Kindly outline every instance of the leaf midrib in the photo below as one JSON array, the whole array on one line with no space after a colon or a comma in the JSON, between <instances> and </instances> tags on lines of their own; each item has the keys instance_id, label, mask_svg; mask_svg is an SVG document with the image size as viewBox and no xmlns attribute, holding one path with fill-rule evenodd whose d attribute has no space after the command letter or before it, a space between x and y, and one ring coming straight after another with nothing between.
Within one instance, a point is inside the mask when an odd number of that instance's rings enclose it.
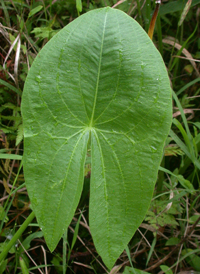
<instances>
[{"instance_id":1,"label":"leaf midrib","mask_svg":"<svg viewBox=\"0 0 200 274\"><path fill-rule=\"evenodd\" d=\"M93 133L95 137L98 144L99 150L101 155L101 159L100 160L102 164L102 172L104 184L104 194L106 206L106 220L107 230L108 232L106 236L107 240L108 250L109 255L111 258L111 247L109 239L110 227L110 223L108 209L108 203L107 196L108 198L107 187L107 182L106 178L105 169L104 157L101 145L101 143L98 136L97 132L94 130L92 130Z\"/></svg>"},{"instance_id":2,"label":"leaf midrib","mask_svg":"<svg viewBox=\"0 0 200 274\"><path fill-rule=\"evenodd\" d=\"M98 72L97 76L97 80L95 92L93 107L92 113L90 121L90 123L89 127L93 127L94 114L95 112L97 98L99 83L101 67L102 59L103 48L105 32L106 23L107 19L107 14L109 13L106 13L105 18L103 30L102 39L100 54L99 61Z\"/></svg>"}]
</instances>

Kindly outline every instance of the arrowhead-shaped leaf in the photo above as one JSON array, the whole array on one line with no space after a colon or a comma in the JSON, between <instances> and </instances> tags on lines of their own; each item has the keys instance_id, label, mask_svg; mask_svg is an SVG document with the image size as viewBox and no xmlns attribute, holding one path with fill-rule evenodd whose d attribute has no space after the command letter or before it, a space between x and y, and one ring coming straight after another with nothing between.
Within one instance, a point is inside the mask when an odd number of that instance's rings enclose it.
<instances>
[{"instance_id":1,"label":"arrowhead-shaped leaf","mask_svg":"<svg viewBox=\"0 0 200 274\"><path fill-rule=\"evenodd\" d=\"M91 161L90 226L96 248L107 266L111 268L127 244L142 221L148 208L152 195L163 150L164 142L169 130L171 122L171 95L168 77L162 58L151 41L138 23L121 11L107 8L92 11L81 16L68 25L49 41L35 59L27 78L24 90L22 105L22 111L24 123L24 170L29 196L39 224L43 231L50 250L54 250L64 231L70 223L79 201L83 185L84 167L88 144L91 143Z\"/></svg>"}]
</instances>

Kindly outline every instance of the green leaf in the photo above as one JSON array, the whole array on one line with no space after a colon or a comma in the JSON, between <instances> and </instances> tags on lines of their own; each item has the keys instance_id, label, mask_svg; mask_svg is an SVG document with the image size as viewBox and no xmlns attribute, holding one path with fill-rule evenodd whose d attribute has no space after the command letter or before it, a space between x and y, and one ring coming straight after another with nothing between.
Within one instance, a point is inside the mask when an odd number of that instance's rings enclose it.
<instances>
[{"instance_id":1,"label":"green leaf","mask_svg":"<svg viewBox=\"0 0 200 274\"><path fill-rule=\"evenodd\" d=\"M128 245L125 249L130 263L130 264L133 269L133 266L130 252Z\"/></svg>"},{"instance_id":2,"label":"green leaf","mask_svg":"<svg viewBox=\"0 0 200 274\"><path fill-rule=\"evenodd\" d=\"M52 26L47 26L49 27L35 27L31 33L34 33L36 38L40 38L43 39L47 38L49 39L53 37L58 31L56 30L54 30L50 27Z\"/></svg>"},{"instance_id":3,"label":"green leaf","mask_svg":"<svg viewBox=\"0 0 200 274\"><path fill-rule=\"evenodd\" d=\"M73 248L76 242L79 229L80 220L81 220L82 213L81 213L76 224L73 236L72 243L70 249L71 250L73 250Z\"/></svg>"},{"instance_id":4,"label":"green leaf","mask_svg":"<svg viewBox=\"0 0 200 274\"><path fill-rule=\"evenodd\" d=\"M149 272L145 272L141 270L126 266L124 271L123 274L151 274Z\"/></svg>"},{"instance_id":5,"label":"green leaf","mask_svg":"<svg viewBox=\"0 0 200 274\"><path fill-rule=\"evenodd\" d=\"M183 179L185 178L181 175L178 175L177 178L183 187L189 190L194 191L195 191L194 187L193 186L190 182L189 180Z\"/></svg>"},{"instance_id":6,"label":"green leaf","mask_svg":"<svg viewBox=\"0 0 200 274\"><path fill-rule=\"evenodd\" d=\"M167 173L177 178L177 179L183 187L187 189L190 193L191 190L191 192L195 191L194 187L193 186L190 182L190 181L185 179L182 175L178 174L179 175L175 174L175 172L173 173L170 171L160 166L159 169L159 170Z\"/></svg>"},{"instance_id":7,"label":"green leaf","mask_svg":"<svg viewBox=\"0 0 200 274\"><path fill-rule=\"evenodd\" d=\"M166 274L173 274L172 270L167 266L165 265L160 265L161 270Z\"/></svg>"},{"instance_id":8,"label":"green leaf","mask_svg":"<svg viewBox=\"0 0 200 274\"><path fill-rule=\"evenodd\" d=\"M5 86L13 91L18 94L21 95L21 91L13 86L7 82L1 79L0 80L0 84Z\"/></svg>"},{"instance_id":9,"label":"green leaf","mask_svg":"<svg viewBox=\"0 0 200 274\"><path fill-rule=\"evenodd\" d=\"M0 153L0 159L5 159L18 160L22 160L22 156L21 155L11 154Z\"/></svg>"},{"instance_id":10,"label":"green leaf","mask_svg":"<svg viewBox=\"0 0 200 274\"><path fill-rule=\"evenodd\" d=\"M181 253L181 255L185 257L185 259L189 265L197 271L200 271L200 257L194 253L199 252L199 250L187 249L183 249Z\"/></svg>"},{"instance_id":11,"label":"green leaf","mask_svg":"<svg viewBox=\"0 0 200 274\"><path fill-rule=\"evenodd\" d=\"M4 272L6 269L7 264L7 260L8 259L4 260L0 263L0 274L6 273Z\"/></svg>"},{"instance_id":12,"label":"green leaf","mask_svg":"<svg viewBox=\"0 0 200 274\"><path fill-rule=\"evenodd\" d=\"M0 220L6 223L7 221L8 223L9 219L6 215L6 213L3 207L1 205L0 207Z\"/></svg>"},{"instance_id":13,"label":"green leaf","mask_svg":"<svg viewBox=\"0 0 200 274\"><path fill-rule=\"evenodd\" d=\"M169 13L172 14L173 12L182 11L188 0L180 0L176 1L172 1L171 3L171 1L161 6L160 11L159 10L160 15L164 15ZM191 6L192 7L200 3L200 0L193 0Z\"/></svg>"},{"instance_id":14,"label":"green leaf","mask_svg":"<svg viewBox=\"0 0 200 274\"><path fill-rule=\"evenodd\" d=\"M87 148L91 148L91 176L89 221L92 235L96 248L106 265L111 268L126 246L143 219L150 203L163 151L164 143L170 128L172 113L171 91L168 76L162 58L152 42L138 23L121 11L110 8L104 8L89 12L79 17L68 25L50 40L40 52L36 58L30 70L25 84L22 101L22 110L24 129L24 169L26 183L32 206L49 248L53 252L62 235L69 225L79 202L83 186L84 168Z\"/></svg>"},{"instance_id":15,"label":"green leaf","mask_svg":"<svg viewBox=\"0 0 200 274\"><path fill-rule=\"evenodd\" d=\"M76 6L78 13L81 12L82 12L82 0L76 0Z\"/></svg>"},{"instance_id":16,"label":"green leaf","mask_svg":"<svg viewBox=\"0 0 200 274\"><path fill-rule=\"evenodd\" d=\"M29 274L29 271L25 262L23 258L21 256L19 259L21 269L23 274Z\"/></svg>"},{"instance_id":17,"label":"green leaf","mask_svg":"<svg viewBox=\"0 0 200 274\"><path fill-rule=\"evenodd\" d=\"M23 139L23 124L20 124L18 127L16 141L16 145L15 143L16 147Z\"/></svg>"},{"instance_id":18,"label":"green leaf","mask_svg":"<svg viewBox=\"0 0 200 274\"><path fill-rule=\"evenodd\" d=\"M157 238L155 236L152 242L151 247L152 248L150 248L146 262L146 266L147 266L152 255L155 248L156 242L157 242Z\"/></svg>"},{"instance_id":19,"label":"green leaf","mask_svg":"<svg viewBox=\"0 0 200 274\"><path fill-rule=\"evenodd\" d=\"M165 245L167 246L171 246L176 245L180 242L180 239L175 237L171 237L171 238L168 239L170 240L167 240Z\"/></svg>"},{"instance_id":20,"label":"green leaf","mask_svg":"<svg viewBox=\"0 0 200 274\"><path fill-rule=\"evenodd\" d=\"M42 9L44 7L42 5L38 5L38 6L34 8L29 12L28 17L29 19L31 17Z\"/></svg>"},{"instance_id":21,"label":"green leaf","mask_svg":"<svg viewBox=\"0 0 200 274\"><path fill-rule=\"evenodd\" d=\"M190 224L194 224L198 219L200 216L199 214L195 215L194 215L189 218L189 222ZM198 223L199 225L200 223L200 222Z\"/></svg>"},{"instance_id":22,"label":"green leaf","mask_svg":"<svg viewBox=\"0 0 200 274\"><path fill-rule=\"evenodd\" d=\"M22 242L22 244L24 248L23 250L22 246L21 245L18 249L18 254L22 255L20 254L23 253L23 252L25 248L27 251L30 247L31 243L31 241L34 239L43 237L43 233L42 231L39 231L31 233L28 237L27 235L26 239Z\"/></svg>"}]
</instances>

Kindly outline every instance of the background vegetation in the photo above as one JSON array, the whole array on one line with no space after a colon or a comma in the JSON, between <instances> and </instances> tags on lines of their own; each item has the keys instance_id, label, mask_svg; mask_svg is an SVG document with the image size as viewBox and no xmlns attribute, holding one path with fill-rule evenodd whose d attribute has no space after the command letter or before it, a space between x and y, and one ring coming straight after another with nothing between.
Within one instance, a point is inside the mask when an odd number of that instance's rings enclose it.
<instances>
[{"instance_id":1,"label":"background vegetation","mask_svg":"<svg viewBox=\"0 0 200 274\"><path fill-rule=\"evenodd\" d=\"M200 124L199 120L200 100L200 74L199 70L200 48L200 32L199 25L200 11L199 0L187 1L163 0L157 21L153 41L164 59L169 75L173 91L173 122L166 144L153 199L145 219L116 264L121 267L116 267L109 273L135 273L132 267L151 273L186 273L200 273L200 177L200 164L199 160L200 140ZM93 9L108 6L113 6L124 11L138 21L147 32L155 5L153 1L147 0L129 0L125 1L99 0L93 1L69 0L1 0L0 19L1 42L0 47L0 191L0 251L2 251L31 211L31 207L24 180L22 163L23 147L23 129L20 109L21 97L25 80L29 69L35 57L42 47L62 28L81 14ZM7 257L0 265L0 273L108 273L94 247L88 224L88 212L90 169L90 165L86 163L84 188L81 200L76 213L68 230L54 252L50 253L35 219L11 249Z\"/></svg>"}]
</instances>

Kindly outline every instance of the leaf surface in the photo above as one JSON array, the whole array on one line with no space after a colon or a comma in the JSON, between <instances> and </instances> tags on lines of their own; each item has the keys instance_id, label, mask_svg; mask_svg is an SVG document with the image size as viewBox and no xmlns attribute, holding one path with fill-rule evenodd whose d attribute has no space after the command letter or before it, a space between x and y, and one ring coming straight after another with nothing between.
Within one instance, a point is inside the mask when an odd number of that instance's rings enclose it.
<instances>
[{"instance_id":1,"label":"leaf surface","mask_svg":"<svg viewBox=\"0 0 200 274\"><path fill-rule=\"evenodd\" d=\"M95 245L105 264L110 268L124 249L143 219L150 203L165 142L171 123L171 91L167 74L162 58L149 38L138 23L121 11L108 8L104 8L89 12L81 16L68 25L50 40L37 56L31 68L25 84L22 104L25 144L24 151L24 169L26 182L33 209L39 223L43 230L46 241L51 251L55 248L64 231L70 223L79 201L83 185L84 165L88 146L91 146L91 165L90 210L89 218L92 235Z\"/></svg>"}]
</instances>

